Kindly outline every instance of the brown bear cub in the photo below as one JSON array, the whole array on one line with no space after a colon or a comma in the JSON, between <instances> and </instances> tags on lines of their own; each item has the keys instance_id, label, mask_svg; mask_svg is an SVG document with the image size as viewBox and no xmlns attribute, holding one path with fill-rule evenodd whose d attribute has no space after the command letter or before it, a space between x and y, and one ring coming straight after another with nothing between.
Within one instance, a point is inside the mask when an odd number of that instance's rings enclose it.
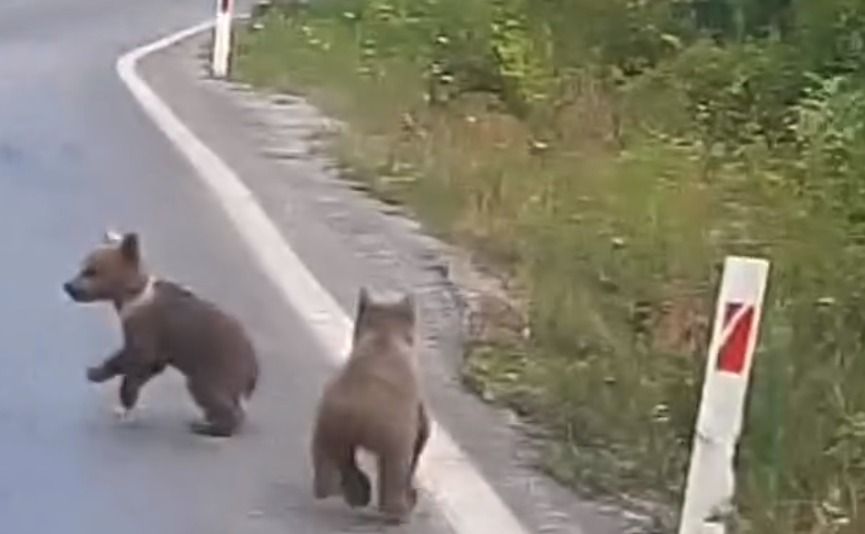
<instances>
[{"instance_id":1,"label":"brown bear cub","mask_svg":"<svg viewBox=\"0 0 865 534\"><path fill-rule=\"evenodd\" d=\"M319 405L311 447L314 472L314 494L319 500L340 493L351 507L367 506L370 501L371 486L369 479L356 462L356 449L363 449L378 457L378 507L389 523L400 523L407 520L417 501L417 494L413 480L418 460L430 435L430 422L422 399L415 346L415 312L413 299L409 294L397 301L373 301L365 288L360 291L352 351L346 364L326 386Z\"/></svg>"},{"instance_id":2,"label":"brown bear cub","mask_svg":"<svg viewBox=\"0 0 865 534\"><path fill-rule=\"evenodd\" d=\"M185 375L188 390L196 403L204 412L204 420L190 424L192 431L202 435L224 437L234 434L244 419L242 400L249 398L255 389L259 368L253 345L239 322L213 305L174 283L149 276L143 268L138 237L134 233L123 236L107 235L104 244L88 255L79 274L64 285L64 289L73 300L80 303L103 301L113 303L121 322L125 345L98 366L87 369L87 377L91 382L100 383L118 376L122 377L119 394L122 407L128 414L136 404L140 389L151 379L170 365Z\"/></svg>"}]
</instances>

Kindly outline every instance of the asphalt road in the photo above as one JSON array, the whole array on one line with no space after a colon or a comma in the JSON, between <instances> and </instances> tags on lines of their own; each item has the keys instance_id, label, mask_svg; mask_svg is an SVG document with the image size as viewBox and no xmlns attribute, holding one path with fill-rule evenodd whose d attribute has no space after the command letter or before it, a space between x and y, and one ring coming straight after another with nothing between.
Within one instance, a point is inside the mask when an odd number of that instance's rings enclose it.
<instances>
[{"instance_id":1,"label":"asphalt road","mask_svg":"<svg viewBox=\"0 0 865 534\"><path fill-rule=\"evenodd\" d=\"M0 296L0 531L12 534L87 533L227 534L289 532L296 534L380 530L376 522L347 511L337 503L318 505L310 498L307 444L310 418L320 385L330 370L306 328L274 292L223 215L196 180L187 179L190 169L138 108L115 74L114 61L125 50L201 20L213 10L209 0L3 0L0 4L0 238ZM162 376L145 388L138 423L121 425L112 416L117 383L97 387L85 382L84 369L107 355L120 341L115 320L107 307L73 305L61 292L61 283L74 273L83 254L98 241L107 225L140 231L147 260L158 271L187 284L239 315L251 328L262 359L264 376L244 433L228 441L192 436L185 424L196 415L177 375ZM410 531L436 533L446 531L436 513L422 509Z\"/></svg>"}]
</instances>

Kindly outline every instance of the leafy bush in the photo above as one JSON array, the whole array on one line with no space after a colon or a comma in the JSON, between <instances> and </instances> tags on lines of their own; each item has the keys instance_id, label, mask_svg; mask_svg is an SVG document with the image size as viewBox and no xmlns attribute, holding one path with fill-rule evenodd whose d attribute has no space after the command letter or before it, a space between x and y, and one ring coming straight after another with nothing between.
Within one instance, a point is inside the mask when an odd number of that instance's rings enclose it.
<instances>
[{"instance_id":1,"label":"leafy bush","mask_svg":"<svg viewBox=\"0 0 865 534\"><path fill-rule=\"evenodd\" d=\"M611 492L646 491L672 502L680 496L699 392L719 262L727 254L759 254L773 259L773 269L739 466L743 533L857 533L865 529L865 358L865 173L864 4L854 0L320 0L301 8L284 6L263 18L264 29L241 36L238 67L243 76L259 84L308 91L314 100L354 125L339 146L340 154L383 194L408 203L432 228L479 250L513 277L528 301L526 333L475 346L466 364L475 384L548 428L553 436L545 467L562 480Z\"/></svg>"}]
</instances>

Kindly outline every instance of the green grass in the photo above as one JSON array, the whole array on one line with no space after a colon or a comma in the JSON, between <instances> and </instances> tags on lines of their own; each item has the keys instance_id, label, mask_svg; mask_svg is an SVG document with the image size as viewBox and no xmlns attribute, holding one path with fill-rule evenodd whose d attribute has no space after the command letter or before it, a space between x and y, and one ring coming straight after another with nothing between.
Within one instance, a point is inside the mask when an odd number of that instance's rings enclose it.
<instances>
[{"instance_id":1,"label":"green grass","mask_svg":"<svg viewBox=\"0 0 865 534\"><path fill-rule=\"evenodd\" d=\"M772 101L744 102L737 80L747 78L767 95L799 93L776 85L803 83L799 71L787 69L788 55L748 45L723 49L697 41L622 85L591 65L557 74L556 90L568 96L522 106L519 96L551 90L545 52L516 29L507 37L534 54L495 91L455 90L465 79L439 81L433 58L475 57L475 38L443 40L430 28L468 26L489 15L482 0L468 1L462 13L448 1L420 3L442 16L460 12L465 17L432 21L432 13L413 14L403 2L368 1L360 21L354 4L332 0L296 17L275 12L262 19L263 29L239 34L236 75L260 87L301 94L351 126L334 145L334 154L378 195L407 205L432 231L474 251L512 279L527 302L527 337L514 333L471 346L465 367L466 383L486 397L509 406L547 431L544 470L577 489L611 495L636 494L675 504L680 499L705 358L707 332L720 263L726 253L770 256L773 269L740 457L738 495L743 533L862 533L865 522L865 398L863 245L855 216L865 180L858 170L864 144L853 126L842 137L826 134L858 110L854 94L829 88L795 110L800 143L794 149L765 138L778 132L757 125L776 120ZM532 76L533 83L513 84Z\"/></svg>"}]
</instances>

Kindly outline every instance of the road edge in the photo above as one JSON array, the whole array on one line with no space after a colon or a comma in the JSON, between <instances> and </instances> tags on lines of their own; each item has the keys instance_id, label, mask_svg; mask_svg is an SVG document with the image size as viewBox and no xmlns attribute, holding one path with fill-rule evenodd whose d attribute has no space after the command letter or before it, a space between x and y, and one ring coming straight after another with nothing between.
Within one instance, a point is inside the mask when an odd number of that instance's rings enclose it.
<instances>
[{"instance_id":1,"label":"road edge","mask_svg":"<svg viewBox=\"0 0 865 534\"><path fill-rule=\"evenodd\" d=\"M351 343L352 320L297 256L253 194L231 168L184 124L138 73L138 62L147 56L212 28L214 21L205 21L132 50L119 57L116 63L117 74L146 114L190 164L218 202L264 272L305 322L332 362L339 363L346 359ZM436 424L427 449L420 463L418 475L421 483L430 494L453 530L459 534L481 533L524 534L529 533L443 426Z\"/></svg>"}]
</instances>

